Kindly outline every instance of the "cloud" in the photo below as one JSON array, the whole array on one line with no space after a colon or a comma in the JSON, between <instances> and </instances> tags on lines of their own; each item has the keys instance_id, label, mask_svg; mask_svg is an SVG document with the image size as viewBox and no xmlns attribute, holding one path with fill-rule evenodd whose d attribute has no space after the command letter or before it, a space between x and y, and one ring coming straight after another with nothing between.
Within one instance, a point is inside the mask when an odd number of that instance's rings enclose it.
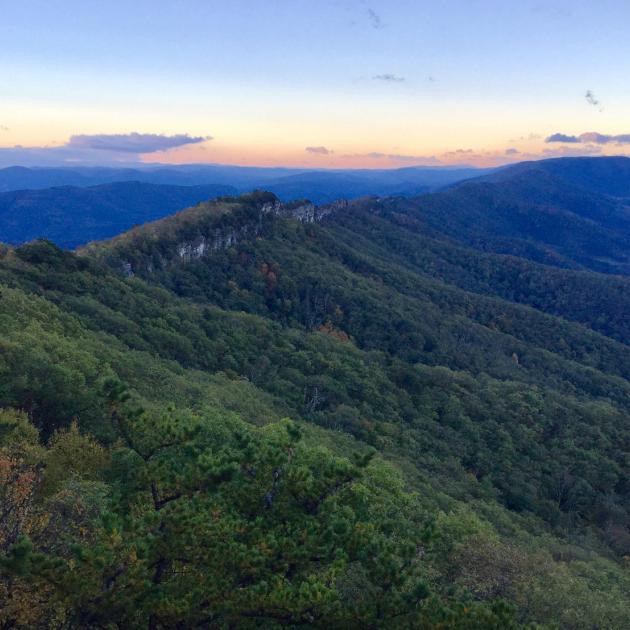
<instances>
[{"instance_id":1,"label":"cloud","mask_svg":"<svg viewBox=\"0 0 630 630\"><path fill-rule=\"evenodd\" d=\"M553 149L548 148L543 150L541 154L533 157L532 159L559 157L578 157L592 155L597 155L601 154L602 150L601 146L590 144L580 144L576 146L568 146L564 145Z\"/></svg>"},{"instance_id":2,"label":"cloud","mask_svg":"<svg viewBox=\"0 0 630 630\"><path fill-rule=\"evenodd\" d=\"M463 159L467 163L471 163L471 160L483 159L485 157L485 153L481 151L476 151L470 148L466 149L459 148L459 149L443 152L445 153L440 154L440 158L444 159L448 164L453 162L461 164Z\"/></svg>"},{"instance_id":3,"label":"cloud","mask_svg":"<svg viewBox=\"0 0 630 630\"><path fill-rule=\"evenodd\" d=\"M507 148L504 153L506 154L504 155L516 155L520 153L520 152L518 149L514 148Z\"/></svg>"},{"instance_id":4,"label":"cloud","mask_svg":"<svg viewBox=\"0 0 630 630\"><path fill-rule=\"evenodd\" d=\"M366 9L367 16L371 26L377 30L383 29L384 25L380 16L375 12L373 8L367 6Z\"/></svg>"},{"instance_id":5,"label":"cloud","mask_svg":"<svg viewBox=\"0 0 630 630\"><path fill-rule=\"evenodd\" d=\"M342 158L359 159L369 159L383 162L383 167L389 167L398 165L411 164L418 166L462 166L472 164L490 159L505 162L505 153L479 151L469 148L466 149L460 148L455 150L443 152L438 155L414 155L393 153L375 152L356 154L343 155Z\"/></svg>"},{"instance_id":6,"label":"cloud","mask_svg":"<svg viewBox=\"0 0 630 630\"><path fill-rule=\"evenodd\" d=\"M387 82L404 82L406 78L389 73L386 73L373 76L372 79L375 80Z\"/></svg>"},{"instance_id":7,"label":"cloud","mask_svg":"<svg viewBox=\"0 0 630 630\"><path fill-rule=\"evenodd\" d=\"M608 135L595 132L589 132L581 134L580 138L583 143L608 144L613 143L619 145L630 144L630 134Z\"/></svg>"},{"instance_id":8,"label":"cloud","mask_svg":"<svg viewBox=\"0 0 630 630\"><path fill-rule=\"evenodd\" d=\"M560 133L554 133L546 138L545 141L547 143L553 143L557 142L564 143L581 143L579 137Z\"/></svg>"},{"instance_id":9,"label":"cloud","mask_svg":"<svg viewBox=\"0 0 630 630\"><path fill-rule=\"evenodd\" d=\"M591 90L587 90L585 94L585 97L588 103L595 106L599 104L599 102L596 98L594 94Z\"/></svg>"},{"instance_id":10,"label":"cloud","mask_svg":"<svg viewBox=\"0 0 630 630\"><path fill-rule=\"evenodd\" d=\"M313 154L324 155L328 155L333 153L335 152L323 146L309 146L305 148L305 151L310 153Z\"/></svg>"},{"instance_id":11,"label":"cloud","mask_svg":"<svg viewBox=\"0 0 630 630\"><path fill-rule=\"evenodd\" d=\"M127 134L114 134L74 135L67 142L51 146L29 147L17 146L0 148L0 166L18 165L29 166L98 165L134 164L141 163L143 154L153 154L188 145L202 143L211 137L197 137L186 134L180 134L169 136L157 134L142 134L134 132Z\"/></svg>"},{"instance_id":12,"label":"cloud","mask_svg":"<svg viewBox=\"0 0 630 630\"><path fill-rule=\"evenodd\" d=\"M586 144L592 144L599 145L610 144L623 145L630 144L630 134L623 134L613 135L603 134L596 132L585 132L578 136L568 135L560 133L553 134L545 139L545 143L563 143Z\"/></svg>"},{"instance_id":13,"label":"cloud","mask_svg":"<svg viewBox=\"0 0 630 630\"><path fill-rule=\"evenodd\" d=\"M540 3L530 7L531 12L535 14L537 13L542 14L555 18L569 18L573 16L573 12L569 8L556 6L553 6L549 3Z\"/></svg>"},{"instance_id":14,"label":"cloud","mask_svg":"<svg viewBox=\"0 0 630 630\"><path fill-rule=\"evenodd\" d=\"M8 132L9 131L9 127L4 125L0 125L0 131L4 132Z\"/></svg>"},{"instance_id":15,"label":"cloud","mask_svg":"<svg viewBox=\"0 0 630 630\"><path fill-rule=\"evenodd\" d=\"M596 98L594 93L593 93L590 89L586 91L585 96L586 101L591 105L595 107L598 107L600 112L603 111L603 107L601 107L601 105L600 101Z\"/></svg>"},{"instance_id":16,"label":"cloud","mask_svg":"<svg viewBox=\"0 0 630 630\"><path fill-rule=\"evenodd\" d=\"M521 136L516 138L513 138L508 141L511 143L513 143L521 141L532 141L541 139L543 137L539 134L533 133L529 133L531 134Z\"/></svg>"},{"instance_id":17,"label":"cloud","mask_svg":"<svg viewBox=\"0 0 630 630\"><path fill-rule=\"evenodd\" d=\"M587 132L579 135L579 141L582 143L607 144L614 141L614 136L607 135L601 134L597 132Z\"/></svg>"},{"instance_id":18,"label":"cloud","mask_svg":"<svg viewBox=\"0 0 630 630\"><path fill-rule=\"evenodd\" d=\"M400 154L377 152L371 152L367 153L346 154L341 157L347 159L369 159L379 161L391 162L414 163L419 165L434 166L442 164L443 163L434 156L427 156Z\"/></svg>"},{"instance_id":19,"label":"cloud","mask_svg":"<svg viewBox=\"0 0 630 630\"><path fill-rule=\"evenodd\" d=\"M444 155L452 156L456 156L464 154L472 154L476 152L472 149L462 149L460 148L453 151L446 152Z\"/></svg>"},{"instance_id":20,"label":"cloud","mask_svg":"<svg viewBox=\"0 0 630 630\"><path fill-rule=\"evenodd\" d=\"M72 149L87 149L101 151L141 154L162 151L191 144L197 144L213 138L209 137L191 136L187 134L181 134L169 136L158 134L143 134L135 132L127 134L72 135L66 146Z\"/></svg>"}]
</instances>

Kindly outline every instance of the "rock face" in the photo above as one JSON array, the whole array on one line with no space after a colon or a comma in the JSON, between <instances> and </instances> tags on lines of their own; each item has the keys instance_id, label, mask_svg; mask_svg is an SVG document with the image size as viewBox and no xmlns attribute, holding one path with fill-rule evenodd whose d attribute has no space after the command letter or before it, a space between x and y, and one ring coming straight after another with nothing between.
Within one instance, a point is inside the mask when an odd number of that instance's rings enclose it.
<instances>
[{"instance_id":1,"label":"rock face","mask_svg":"<svg viewBox=\"0 0 630 630\"><path fill-rule=\"evenodd\" d=\"M292 218L304 223L317 223L336 211L347 207L347 201L340 201L324 206L318 207L311 203L304 204L296 207L287 207L279 201L264 203L260 209L260 214L258 222L227 231L218 229L208 236L202 236L195 240L180 243L177 248L178 258L182 261L187 262L230 247L245 239L257 236L262 229L262 216L270 216L282 218Z\"/></svg>"},{"instance_id":2,"label":"rock face","mask_svg":"<svg viewBox=\"0 0 630 630\"><path fill-rule=\"evenodd\" d=\"M163 266L180 262L187 263L232 246L243 240L257 236L262 230L264 217L269 216L295 219L303 223L314 223L319 222L335 212L346 209L348 205L348 201L342 200L322 206L317 206L309 202L296 207L291 205L287 206L279 201L265 203L260 207L258 220L241 226L237 228L218 228L213 230L208 234L200 236L192 240L182 241L176 245L175 256L169 261L161 261ZM122 272L125 277L132 277L136 274L130 261L125 261L122 265ZM146 273L154 273L153 265L149 264L145 269Z\"/></svg>"},{"instance_id":3,"label":"rock face","mask_svg":"<svg viewBox=\"0 0 630 630\"><path fill-rule=\"evenodd\" d=\"M208 236L202 236L192 241L186 241L177 245L177 255L179 259L184 262L188 262L223 249L227 249L242 240L255 235L259 233L260 229L258 225L254 226L246 225L241 228L227 231L218 229L213 231L212 235Z\"/></svg>"},{"instance_id":4,"label":"rock face","mask_svg":"<svg viewBox=\"0 0 630 630\"><path fill-rule=\"evenodd\" d=\"M293 208L284 206L281 202L269 203L264 204L261 209L261 214L272 214L276 216L296 219L304 223L312 223L319 222L327 216L338 210L345 209L348 205L347 201L343 200L322 206L316 206L311 203L306 204Z\"/></svg>"}]
</instances>

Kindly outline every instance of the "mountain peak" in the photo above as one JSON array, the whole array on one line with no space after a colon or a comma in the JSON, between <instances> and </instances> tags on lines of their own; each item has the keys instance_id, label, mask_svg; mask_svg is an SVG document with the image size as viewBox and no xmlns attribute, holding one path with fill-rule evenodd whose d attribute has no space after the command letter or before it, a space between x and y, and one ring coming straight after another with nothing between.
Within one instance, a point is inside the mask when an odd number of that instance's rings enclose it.
<instances>
[{"instance_id":1,"label":"mountain peak","mask_svg":"<svg viewBox=\"0 0 630 630\"><path fill-rule=\"evenodd\" d=\"M188 262L214 252L234 246L240 241L260 235L267 224L278 218L292 218L304 223L318 222L335 211L347 207L347 202L341 201L319 207L307 200L282 203L274 193L259 190L239 196L228 196L205 202L181 211L169 217L137 227L110 240L91 243L79 251L84 255L90 255L121 271L128 276L149 274L178 262Z\"/></svg>"}]
</instances>

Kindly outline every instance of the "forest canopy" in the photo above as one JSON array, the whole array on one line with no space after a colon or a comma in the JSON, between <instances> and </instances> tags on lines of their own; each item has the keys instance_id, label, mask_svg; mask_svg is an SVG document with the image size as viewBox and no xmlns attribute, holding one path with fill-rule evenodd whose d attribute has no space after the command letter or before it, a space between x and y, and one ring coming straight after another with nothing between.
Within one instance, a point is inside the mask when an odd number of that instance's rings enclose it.
<instances>
[{"instance_id":1,"label":"forest canopy","mask_svg":"<svg viewBox=\"0 0 630 630\"><path fill-rule=\"evenodd\" d=\"M628 279L475 249L425 227L406 201L362 199L308 222L301 202L280 207L272 194L258 193L238 198L223 198L74 253L43 240L2 251L0 264L0 624L5 628L235 627L504 628L514 627L623 628L630 614L630 476L630 347L624 308L630 296Z\"/></svg>"}]
</instances>

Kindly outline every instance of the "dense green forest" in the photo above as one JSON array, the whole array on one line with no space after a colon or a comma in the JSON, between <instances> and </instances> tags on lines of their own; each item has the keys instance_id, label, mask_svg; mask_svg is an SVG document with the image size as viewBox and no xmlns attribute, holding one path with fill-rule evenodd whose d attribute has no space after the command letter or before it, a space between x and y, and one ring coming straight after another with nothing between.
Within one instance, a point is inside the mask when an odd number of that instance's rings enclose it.
<instances>
[{"instance_id":1,"label":"dense green forest","mask_svg":"<svg viewBox=\"0 0 630 630\"><path fill-rule=\"evenodd\" d=\"M604 157L600 158L564 158L521 163L482 177L469 180L436 193L405 199L383 199L382 204L392 212L401 213L408 224L416 223L424 230L459 242L480 251L512 255L549 265L572 269L586 269L604 273L630 275L630 159L626 157Z\"/></svg>"},{"instance_id":2,"label":"dense green forest","mask_svg":"<svg viewBox=\"0 0 630 630\"><path fill-rule=\"evenodd\" d=\"M298 202L283 206L269 192L222 198L71 254L44 240L0 252L0 628L332 627L337 628L625 628L630 617L630 335L626 313L630 298L630 279L583 269L598 256L562 240L562 255L546 259L476 242L453 221L441 224L437 213L445 195L463 196L465 188L415 200L370 198L318 209Z\"/></svg>"},{"instance_id":3,"label":"dense green forest","mask_svg":"<svg viewBox=\"0 0 630 630\"><path fill-rule=\"evenodd\" d=\"M92 240L110 238L136 225L161 218L192 205L221 195L236 194L236 188L222 185L190 186L157 185L136 181L121 181L97 186L61 186L37 190L19 190L0 193L0 240L6 243L17 245L39 238L49 239L64 248L74 248ZM0 182L3 173L0 169Z\"/></svg>"}]
</instances>

